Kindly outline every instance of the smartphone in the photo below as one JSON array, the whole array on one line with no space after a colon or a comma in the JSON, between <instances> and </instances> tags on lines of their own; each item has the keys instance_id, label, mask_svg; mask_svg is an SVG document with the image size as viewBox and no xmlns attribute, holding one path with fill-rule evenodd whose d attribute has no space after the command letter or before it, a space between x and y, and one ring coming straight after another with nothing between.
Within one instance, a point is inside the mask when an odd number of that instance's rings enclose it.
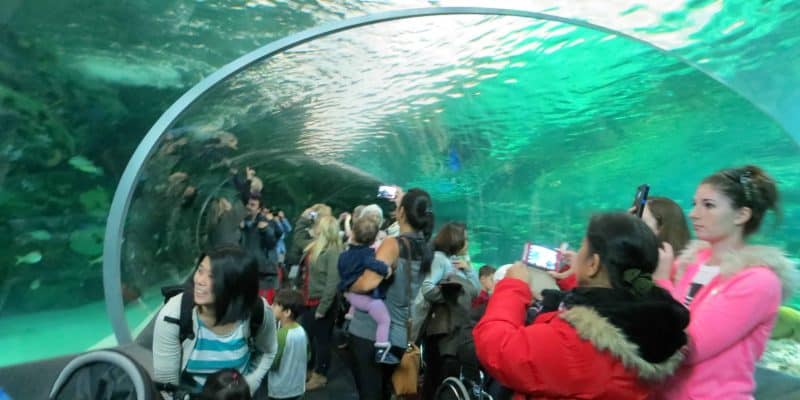
<instances>
[{"instance_id":1,"label":"smartphone","mask_svg":"<svg viewBox=\"0 0 800 400\"><path fill-rule=\"evenodd\" d=\"M649 191L649 185L645 184L641 184L637 189L633 202L632 207L634 207L634 215L641 219L643 211L646 204Z\"/></svg>"},{"instance_id":2,"label":"smartphone","mask_svg":"<svg viewBox=\"0 0 800 400\"><path fill-rule=\"evenodd\" d=\"M558 251L531 243L532 242L527 242L523 250L522 261L529 266L549 271L557 271L559 266L559 255Z\"/></svg>"},{"instance_id":3,"label":"smartphone","mask_svg":"<svg viewBox=\"0 0 800 400\"><path fill-rule=\"evenodd\" d=\"M381 185L379 187L377 197L382 198L389 200L394 200L397 195L397 188L393 186Z\"/></svg>"}]
</instances>

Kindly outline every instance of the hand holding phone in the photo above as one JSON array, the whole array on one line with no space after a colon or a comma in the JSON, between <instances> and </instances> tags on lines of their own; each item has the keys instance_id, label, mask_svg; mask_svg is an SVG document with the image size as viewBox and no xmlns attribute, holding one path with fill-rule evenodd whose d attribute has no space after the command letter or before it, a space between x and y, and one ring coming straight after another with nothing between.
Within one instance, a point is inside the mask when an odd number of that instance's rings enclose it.
<instances>
[{"instance_id":1,"label":"hand holding phone","mask_svg":"<svg viewBox=\"0 0 800 400\"><path fill-rule=\"evenodd\" d=\"M559 267L559 253L555 250L532 244L531 242L527 242L524 247L522 258L522 261L527 265L531 267L542 269L546 271L557 271Z\"/></svg>"},{"instance_id":2,"label":"hand holding phone","mask_svg":"<svg viewBox=\"0 0 800 400\"><path fill-rule=\"evenodd\" d=\"M642 218L644 208L646 204L649 192L649 185L643 184L638 187L633 201L632 208L633 209L632 213L639 218Z\"/></svg>"},{"instance_id":3,"label":"hand holding phone","mask_svg":"<svg viewBox=\"0 0 800 400\"><path fill-rule=\"evenodd\" d=\"M384 185L379 186L377 197L389 200L394 200L397 196L397 188L394 186Z\"/></svg>"}]
</instances>

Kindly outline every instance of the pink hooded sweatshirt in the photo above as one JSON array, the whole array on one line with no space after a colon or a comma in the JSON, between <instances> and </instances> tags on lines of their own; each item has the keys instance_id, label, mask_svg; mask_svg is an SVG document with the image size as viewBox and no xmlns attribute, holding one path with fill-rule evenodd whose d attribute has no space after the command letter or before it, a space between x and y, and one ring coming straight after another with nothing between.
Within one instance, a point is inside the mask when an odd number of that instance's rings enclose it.
<instances>
[{"instance_id":1,"label":"pink hooded sweatshirt","mask_svg":"<svg viewBox=\"0 0 800 400\"><path fill-rule=\"evenodd\" d=\"M751 400L755 389L754 374L756 363L763 353L772 330L782 298L789 298L796 272L791 261L786 258L780 250L765 246L747 246L723 257L718 274L695 294L690 304L691 321L687 329L689 340L686 360L673 377L667 380L654 398L661 399L708 399ZM657 284L669 291L677 301L684 303L693 279L703 264L711 258L712 250L707 242L694 241L683 253L673 266L674 276L672 280L656 280Z\"/></svg>"}]
</instances>

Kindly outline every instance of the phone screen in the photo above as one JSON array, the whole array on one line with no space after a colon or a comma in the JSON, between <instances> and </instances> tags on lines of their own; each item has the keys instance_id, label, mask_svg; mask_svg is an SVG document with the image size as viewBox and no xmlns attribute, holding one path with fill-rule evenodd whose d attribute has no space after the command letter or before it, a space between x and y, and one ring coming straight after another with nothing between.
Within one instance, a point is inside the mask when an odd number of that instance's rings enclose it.
<instances>
[{"instance_id":1,"label":"phone screen","mask_svg":"<svg viewBox=\"0 0 800 400\"><path fill-rule=\"evenodd\" d=\"M645 184L641 184L637 189L632 206L634 207L634 215L640 218L642 217L643 211L646 204L649 191L649 185Z\"/></svg>"},{"instance_id":2,"label":"phone screen","mask_svg":"<svg viewBox=\"0 0 800 400\"><path fill-rule=\"evenodd\" d=\"M378 193L377 197L386 199L391 200L395 199L397 195L397 188L393 186L381 185L383 186L379 186Z\"/></svg>"},{"instance_id":3,"label":"phone screen","mask_svg":"<svg viewBox=\"0 0 800 400\"><path fill-rule=\"evenodd\" d=\"M555 271L558 269L559 261L559 256L556 250L551 249L527 242L524 249L522 261L529 266L538 268L549 271Z\"/></svg>"}]
</instances>

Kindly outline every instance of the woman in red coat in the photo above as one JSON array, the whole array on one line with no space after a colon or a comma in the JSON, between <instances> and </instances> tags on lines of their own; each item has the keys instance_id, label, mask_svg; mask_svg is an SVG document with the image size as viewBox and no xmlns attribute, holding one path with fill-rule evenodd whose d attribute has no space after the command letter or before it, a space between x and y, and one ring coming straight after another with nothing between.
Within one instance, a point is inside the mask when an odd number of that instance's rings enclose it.
<instances>
[{"instance_id":1,"label":"woman in red coat","mask_svg":"<svg viewBox=\"0 0 800 400\"><path fill-rule=\"evenodd\" d=\"M569 292L545 291L544 308L532 325L524 326L526 311L532 300L528 282L528 267L521 263L515 264L496 287L485 314L474 330L475 345L480 361L489 374L516 393L514 398L603 399L647 399L655 383L671 375L682 361L682 349L686 344L685 329L689 321L689 312L665 291L653 284L651 275L658 263L658 241L652 231L640 220L628 214L597 214L591 220L581 247L573 262L579 286Z\"/></svg>"}]
</instances>

